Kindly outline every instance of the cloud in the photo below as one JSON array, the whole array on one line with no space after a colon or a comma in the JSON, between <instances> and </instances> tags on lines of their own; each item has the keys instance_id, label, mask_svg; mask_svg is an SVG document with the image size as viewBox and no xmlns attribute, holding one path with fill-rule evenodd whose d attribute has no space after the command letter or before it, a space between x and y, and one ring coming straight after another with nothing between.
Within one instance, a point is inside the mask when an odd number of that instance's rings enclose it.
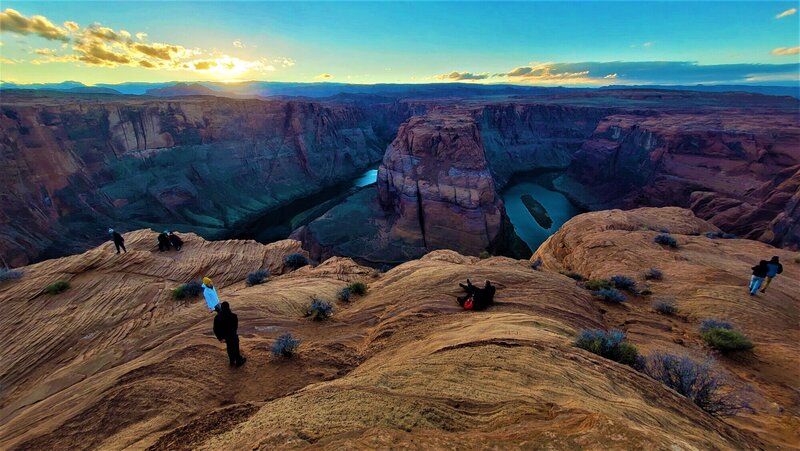
<instances>
[{"instance_id":1,"label":"cloud","mask_svg":"<svg viewBox=\"0 0 800 451\"><path fill-rule=\"evenodd\" d=\"M4 57L0 57L0 64L16 64L16 61Z\"/></svg>"},{"instance_id":2,"label":"cloud","mask_svg":"<svg viewBox=\"0 0 800 451\"><path fill-rule=\"evenodd\" d=\"M648 42L644 42L642 45L642 47L648 48L652 47L654 43L649 41Z\"/></svg>"},{"instance_id":3,"label":"cloud","mask_svg":"<svg viewBox=\"0 0 800 451\"><path fill-rule=\"evenodd\" d=\"M0 29L5 32L9 32L24 35L34 34L49 40L69 41L69 36L67 30L55 25L46 18L42 16L36 15L29 18L10 8L0 12Z\"/></svg>"},{"instance_id":4,"label":"cloud","mask_svg":"<svg viewBox=\"0 0 800 451\"><path fill-rule=\"evenodd\" d=\"M481 73L477 74L469 72L462 72L454 71L449 73L445 74L436 75L435 78L439 80L455 81L472 80L481 80L489 78L491 76L487 73Z\"/></svg>"},{"instance_id":5,"label":"cloud","mask_svg":"<svg viewBox=\"0 0 800 451\"><path fill-rule=\"evenodd\" d=\"M333 76L331 74L327 73L323 73L316 76L315 79L322 80L328 80L333 78Z\"/></svg>"},{"instance_id":6,"label":"cloud","mask_svg":"<svg viewBox=\"0 0 800 451\"><path fill-rule=\"evenodd\" d=\"M34 65L70 62L92 66L113 67L123 65L149 69L180 71L200 71L225 79L231 79L249 73L261 73L275 71L276 67L273 63L279 64L283 67L289 67L295 64L294 60L284 57L268 59L262 58L247 60L229 56L217 50L189 49L177 44L153 42L146 42L148 35L143 32L132 33L123 29L117 30L95 23L82 28L75 21L64 21L64 28L60 28L42 16L33 16L29 18L12 9L7 9L0 14L2 30L24 35L35 34L48 39L62 41L63 55L58 55L50 49L36 49L31 52L41 56L29 62ZM235 40L234 45L242 49L246 46L239 40Z\"/></svg>"},{"instance_id":7,"label":"cloud","mask_svg":"<svg viewBox=\"0 0 800 451\"><path fill-rule=\"evenodd\" d=\"M238 39L234 41L233 41L232 45L237 48L244 48L245 46L242 42L242 41Z\"/></svg>"},{"instance_id":8,"label":"cloud","mask_svg":"<svg viewBox=\"0 0 800 451\"><path fill-rule=\"evenodd\" d=\"M678 61L651 61L635 62L614 61L610 62L538 63L517 67L507 72L493 74L487 81L499 81L508 83L561 86L624 84L632 85L665 84L735 84L780 82L799 81L800 67L799 63L775 64L736 64L702 65L696 62ZM449 73L443 78L437 78L449 81L458 81L458 77L451 78Z\"/></svg>"},{"instance_id":9,"label":"cloud","mask_svg":"<svg viewBox=\"0 0 800 451\"><path fill-rule=\"evenodd\" d=\"M782 12L775 16L776 19L780 19L797 13L797 9L795 8L791 8Z\"/></svg>"},{"instance_id":10,"label":"cloud","mask_svg":"<svg viewBox=\"0 0 800 451\"><path fill-rule=\"evenodd\" d=\"M783 48L776 48L771 51L771 54L779 56L787 56L800 54L800 47L787 47Z\"/></svg>"}]
</instances>

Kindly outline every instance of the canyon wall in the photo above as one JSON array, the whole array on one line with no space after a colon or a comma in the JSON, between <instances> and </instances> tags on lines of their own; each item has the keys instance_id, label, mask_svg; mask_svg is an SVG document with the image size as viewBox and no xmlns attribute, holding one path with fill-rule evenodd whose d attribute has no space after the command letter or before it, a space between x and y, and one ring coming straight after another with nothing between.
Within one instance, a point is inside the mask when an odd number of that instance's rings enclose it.
<instances>
[{"instance_id":1,"label":"canyon wall","mask_svg":"<svg viewBox=\"0 0 800 451\"><path fill-rule=\"evenodd\" d=\"M105 229L110 226L123 230L146 227L196 231L211 239L227 236L236 225L273 208L347 178L380 160L397 127L410 113L407 104L396 102L369 105L320 103L297 101L238 100L209 97L183 98L177 101L115 96L98 101L89 96L44 98L5 94L0 123L0 252L6 265L19 265L38 258L72 253L106 239Z\"/></svg>"}]
</instances>

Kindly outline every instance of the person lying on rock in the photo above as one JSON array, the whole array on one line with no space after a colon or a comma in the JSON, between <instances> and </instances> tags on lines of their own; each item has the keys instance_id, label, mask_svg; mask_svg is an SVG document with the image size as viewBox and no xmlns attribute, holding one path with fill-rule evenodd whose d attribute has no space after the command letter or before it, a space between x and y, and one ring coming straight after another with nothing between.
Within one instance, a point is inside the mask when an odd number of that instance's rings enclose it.
<instances>
[{"instance_id":1,"label":"person lying on rock","mask_svg":"<svg viewBox=\"0 0 800 451\"><path fill-rule=\"evenodd\" d=\"M206 301L209 311L212 312L219 311L220 305L218 295L216 289L213 285L212 279L208 277L205 277L202 279L203 283L202 285L204 297Z\"/></svg>"},{"instance_id":2,"label":"person lying on rock","mask_svg":"<svg viewBox=\"0 0 800 451\"><path fill-rule=\"evenodd\" d=\"M472 284L468 278L467 280L467 284L458 284L463 288L466 293L465 295L457 298L460 306L467 310L483 310L487 308L492 304L496 289L491 283L490 281L486 280L483 288L479 288Z\"/></svg>"},{"instance_id":3,"label":"person lying on rock","mask_svg":"<svg viewBox=\"0 0 800 451\"><path fill-rule=\"evenodd\" d=\"M783 269L782 265L779 261L779 256L773 256L771 260L767 264L768 270L766 276L765 281L762 286L761 293L765 293L773 278L782 273Z\"/></svg>"},{"instance_id":4,"label":"person lying on rock","mask_svg":"<svg viewBox=\"0 0 800 451\"><path fill-rule=\"evenodd\" d=\"M213 329L214 333L218 340L226 343L227 352L231 366L241 367L246 361L246 358L241 355L239 347L239 340L237 332L238 328L238 316L231 311L228 302L221 302L219 311L214 319Z\"/></svg>"},{"instance_id":5,"label":"person lying on rock","mask_svg":"<svg viewBox=\"0 0 800 451\"><path fill-rule=\"evenodd\" d=\"M168 233L167 231L163 231L163 232L159 234L157 238L158 242L158 246L159 252L168 251L170 250L171 246Z\"/></svg>"},{"instance_id":6,"label":"person lying on rock","mask_svg":"<svg viewBox=\"0 0 800 451\"><path fill-rule=\"evenodd\" d=\"M173 231L173 232L169 234L168 239L169 237L169 241L175 249L176 251L180 251L183 245L183 241L177 234L177 232Z\"/></svg>"},{"instance_id":7,"label":"person lying on rock","mask_svg":"<svg viewBox=\"0 0 800 451\"><path fill-rule=\"evenodd\" d=\"M769 271L768 261L764 260L761 260L758 265L752 267L752 275L749 287L750 295L755 296L758 290L763 282Z\"/></svg>"},{"instance_id":8,"label":"person lying on rock","mask_svg":"<svg viewBox=\"0 0 800 451\"><path fill-rule=\"evenodd\" d=\"M120 249L126 253L128 253L124 245L124 239L121 234L117 232L112 228L108 228L108 232L112 239L116 248L116 253L118 254L120 253Z\"/></svg>"}]
</instances>

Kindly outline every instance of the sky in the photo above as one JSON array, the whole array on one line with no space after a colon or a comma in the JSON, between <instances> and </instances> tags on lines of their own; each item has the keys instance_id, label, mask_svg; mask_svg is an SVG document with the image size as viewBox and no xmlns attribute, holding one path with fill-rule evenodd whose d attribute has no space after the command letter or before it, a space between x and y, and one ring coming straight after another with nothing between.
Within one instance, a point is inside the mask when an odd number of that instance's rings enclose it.
<instances>
[{"instance_id":1,"label":"sky","mask_svg":"<svg viewBox=\"0 0 800 451\"><path fill-rule=\"evenodd\" d=\"M436 82L507 83L553 86L599 86L613 84L764 84L797 85L800 72L800 2L739 1L505 2L190 2L110 1L104 2L40 2L3 0L0 11L0 81L19 83L49 83L73 80L87 84L136 82L261 80L266 81L363 83L432 83Z\"/></svg>"}]
</instances>

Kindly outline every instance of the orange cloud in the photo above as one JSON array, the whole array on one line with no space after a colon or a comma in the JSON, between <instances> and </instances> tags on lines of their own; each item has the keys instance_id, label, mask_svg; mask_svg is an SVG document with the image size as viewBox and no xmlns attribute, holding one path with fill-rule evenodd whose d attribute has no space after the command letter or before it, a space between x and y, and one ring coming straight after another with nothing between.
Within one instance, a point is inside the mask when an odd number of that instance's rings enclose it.
<instances>
[{"instance_id":1,"label":"orange cloud","mask_svg":"<svg viewBox=\"0 0 800 451\"><path fill-rule=\"evenodd\" d=\"M436 75L435 78L439 80L459 81L470 80L481 80L489 78L490 75L487 73L481 73L477 74L469 72L462 72L454 71L449 73L445 74Z\"/></svg>"},{"instance_id":2,"label":"orange cloud","mask_svg":"<svg viewBox=\"0 0 800 451\"><path fill-rule=\"evenodd\" d=\"M776 19L780 19L797 13L797 9L795 8L791 8L782 12L775 16Z\"/></svg>"},{"instance_id":3,"label":"orange cloud","mask_svg":"<svg viewBox=\"0 0 800 451\"><path fill-rule=\"evenodd\" d=\"M0 12L0 29L4 32L8 32L25 35L34 34L49 40L69 41L68 30L66 30L55 25L46 18L42 16L36 15L29 18L10 8Z\"/></svg>"},{"instance_id":4,"label":"orange cloud","mask_svg":"<svg viewBox=\"0 0 800 451\"><path fill-rule=\"evenodd\" d=\"M800 47L788 47L784 48L776 48L771 51L771 54L779 56L787 56L800 54Z\"/></svg>"}]
</instances>

